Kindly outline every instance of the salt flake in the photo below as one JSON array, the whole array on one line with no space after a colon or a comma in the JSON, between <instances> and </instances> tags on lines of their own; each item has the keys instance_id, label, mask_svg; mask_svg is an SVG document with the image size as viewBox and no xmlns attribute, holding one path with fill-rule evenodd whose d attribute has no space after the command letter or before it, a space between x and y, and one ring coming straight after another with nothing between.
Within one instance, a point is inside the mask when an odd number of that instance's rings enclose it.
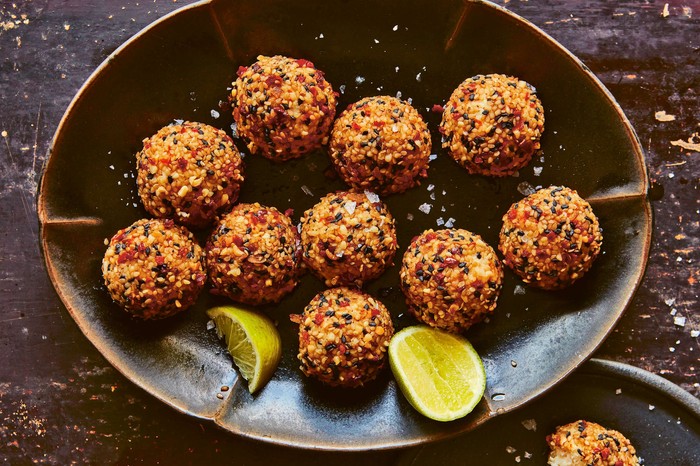
<instances>
[{"instance_id":1,"label":"salt flake","mask_svg":"<svg viewBox=\"0 0 700 466\"><path fill-rule=\"evenodd\" d=\"M353 201L347 201L344 206L346 211L350 214L353 214L355 210L357 204Z\"/></svg>"},{"instance_id":2,"label":"salt flake","mask_svg":"<svg viewBox=\"0 0 700 466\"><path fill-rule=\"evenodd\" d=\"M366 197L370 202L371 203L376 203L380 202L380 199L378 195L370 191L366 190L365 189L364 193Z\"/></svg>"},{"instance_id":3,"label":"salt flake","mask_svg":"<svg viewBox=\"0 0 700 466\"><path fill-rule=\"evenodd\" d=\"M445 226L448 228L452 228L454 225L455 219L450 217L445 223Z\"/></svg>"},{"instance_id":4,"label":"salt flake","mask_svg":"<svg viewBox=\"0 0 700 466\"><path fill-rule=\"evenodd\" d=\"M355 79L355 81L357 84L361 84L365 82L365 78L361 76L357 76Z\"/></svg>"},{"instance_id":5,"label":"salt flake","mask_svg":"<svg viewBox=\"0 0 700 466\"><path fill-rule=\"evenodd\" d=\"M437 225L439 226L443 226L445 223L444 219L441 217L439 217L436 221Z\"/></svg>"},{"instance_id":6,"label":"salt flake","mask_svg":"<svg viewBox=\"0 0 700 466\"><path fill-rule=\"evenodd\" d=\"M217 119L220 117L220 113L217 111L213 109L212 109L210 113L212 117L212 118Z\"/></svg>"},{"instance_id":7,"label":"salt flake","mask_svg":"<svg viewBox=\"0 0 700 466\"><path fill-rule=\"evenodd\" d=\"M423 203L418 207L419 211L423 212L425 214L429 214L432 208L432 206L431 204Z\"/></svg>"},{"instance_id":8,"label":"salt flake","mask_svg":"<svg viewBox=\"0 0 700 466\"><path fill-rule=\"evenodd\" d=\"M675 316L674 319L674 325L681 327L684 327L686 323L686 317L682 316Z\"/></svg>"}]
</instances>

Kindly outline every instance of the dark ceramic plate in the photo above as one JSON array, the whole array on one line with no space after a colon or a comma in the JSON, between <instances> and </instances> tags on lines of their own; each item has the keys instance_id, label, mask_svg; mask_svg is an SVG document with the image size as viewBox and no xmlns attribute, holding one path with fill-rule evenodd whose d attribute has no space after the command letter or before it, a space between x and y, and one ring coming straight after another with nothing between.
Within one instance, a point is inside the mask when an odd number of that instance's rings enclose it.
<instances>
[{"instance_id":1,"label":"dark ceramic plate","mask_svg":"<svg viewBox=\"0 0 700 466\"><path fill-rule=\"evenodd\" d=\"M49 273L62 300L81 329L109 361L135 383L173 407L197 417L206 418L235 433L282 444L314 448L354 450L418 444L469 430L498 414L508 412L548 390L588 358L616 324L642 278L649 247L651 216L646 194L648 186L642 152L632 129L610 94L583 64L536 27L491 3L449 0L436 4L429 1L269 1L217 0L193 4L151 25L115 52L90 78L70 106L56 134L38 198L42 240ZM452 217L456 227L471 229L495 246L503 212L521 196L518 185L570 185L591 201L604 229L604 251L589 274L569 290L551 293L521 287L514 276L507 272L498 310L491 320L472 329L468 335L484 359L488 380L486 397L468 418L446 424L429 421L415 412L402 397L388 373L361 391L328 390L304 379L296 367L295 330L287 315L299 312L322 285L309 275L296 291L277 306L263 309L278 322L284 346L282 363L269 385L255 398L248 394L215 336L206 330L205 309L219 301L205 295L191 311L160 323L133 322L111 302L101 283L100 268L104 239L145 215L135 193L133 154L140 148L141 140L175 119L199 120L228 130L232 117L219 107L238 66L252 63L258 54L283 54L312 60L341 94L339 109L364 96L400 93L422 112L433 129L435 159L424 186L386 200L397 221L400 246L406 246L411 237ZM477 73L513 73L536 86L547 113L542 157L515 177L496 180L468 175L439 149L438 115L427 111L433 104L443 103L462 80ZM258 157L247 157L247 178L240 200L296 209L295 219L323 195L344 186L327 175L328 157L321 152L278 166ZM398 328L416 323L407 314L399 287L397 266L367 287L387 305ZM221 385L233 386L223 401L217 398ZM433 204L429 215L417 210L422 203Z\"/></svg>"},{"instance_id":2,"label":"dark ceramic plate","mask_svg":"<svg viewBox=\"0 0 700 466\"><path fill-rule=\"evenodd\" d=\"M545 396L522 409L497 419L478 431L446 442L435 443L419 449L406 451L398 462L398 466L447 465L458 464L462 466L501 465L515 465L519 456L521 465L545 465L549 450L544 438L559 426L581 419L588 420L622 432L633 444L646 465L695 466L700 465L700 401L679 387L660 377L633 366L604 360L594 359L584 365L569 378Z\"/></svg>"}]
</instances>

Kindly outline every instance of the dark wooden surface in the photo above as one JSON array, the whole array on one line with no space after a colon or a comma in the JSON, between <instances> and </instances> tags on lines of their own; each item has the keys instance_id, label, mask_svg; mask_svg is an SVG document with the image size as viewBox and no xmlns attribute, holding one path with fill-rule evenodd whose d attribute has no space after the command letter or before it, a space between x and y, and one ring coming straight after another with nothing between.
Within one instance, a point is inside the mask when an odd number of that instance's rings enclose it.
<instances>
[{"instance_id":1,"label":"dark wooden surface","mask_svg":"<svg viewBox=\"0 0 700 466\"><path fill-rule=\"evenodd\" d=\"M224 461L247 465L283 458L289 463L303 463L311 455L240 440L208 424L175 412L135 386L113 369L82 335L58 299L47 276L39 247L35 197L51 138L70 100L95 67L125 40L151 21L189 2L168 0L0 0L0 299L0 460L10 464L205 464ZM700 330L698 292L700 277L700 227L699 162L700 124L700 0L669 1L666 16L663 2L584 0L502 0L498 2L535 23L583 60L611 90L633 124L646 152L655 220L652 248L645 279L625 316L595 356L626 362L662 375L699 397L700 346L695 332ZM373 454L375 460L392 461L399 453L385 452ZM694 152L673 144L682 141L696 145ZM671 121L659 121L659 110L676 117Z\"/></svg>"}]
</instances>

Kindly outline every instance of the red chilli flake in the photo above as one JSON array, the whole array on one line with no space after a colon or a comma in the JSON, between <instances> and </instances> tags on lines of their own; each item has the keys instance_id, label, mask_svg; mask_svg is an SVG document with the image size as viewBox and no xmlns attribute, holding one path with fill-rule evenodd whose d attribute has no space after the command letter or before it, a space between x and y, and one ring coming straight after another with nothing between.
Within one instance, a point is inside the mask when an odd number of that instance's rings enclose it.
<instances>
[{"instance_id":1,"label":"red chilli flake","mask_svg":"<svg viewBox=\"0 0 700 466\"><path fill-rule=\"evenodd\" d=\"M294 214L294 210L293 208L289 208L285 210L284 213L285 216L290 217Z\"/></svg>"},{"instance_id":2,"label":"red chilli flake","mask_svg":"<svg viewBox=\"0 0 700 466\"><path fill-rule=\"evenodd\" d=\"M118 264L122 264L135 258L135 252L132 250L128 251L124 251L119 255L117 260Z\"/></svg>"},{"instance_id":3,"label":"red chilli flake","mask_svg":"<svg viewBox=\"0 0 700 466\"><path fill-rule=\"evenodd\" d=\"M436 113L440 113L444 112L444 108L443 106L438 104L434 104L431 109L432 112Z\"/></svg>"},{"instance_id":4,"label":"red chilli flake","mask_svg":"<svg viewBox=\"0 0 700 466\"><path fill-rule=\"evenodd\" d=\"M371 310L371 316L374 317L379 315L380 314L380 310L376 307Z\"/></svg>"},{"instance_id":5,"label":"red chilli flake","mask_svg":"<svg viewBox=\"0 0 700 466\"><path fill-rule=\"evenodd\" d=\"M323 313L317 313L314 318L314 322L316 325L320 325L323 321L325 316Z\"/></svg>"},{"instance_id":6,"label":"red chilli flake","mask_svg":"<svg viewBox=\"0 0 700 466\"><path fill-rule=\"evenodd\" d=\"M352 122L352 129L356 131L359 131L361 128L359 124L355 122Z\"/></svg>"},{"instance_id":7,"label":"red chilli flake","mask_svg":"<svg viewBox=\"0 0 700 466\"><path fill-rule=\"evenodd\" d=\"M305 59L298 59L294 61L301 67L305 67L314 68L314 64L310 61Z\"/></svg>"},{"instance_id":8,"label":"red chilli flake","mask_svg":"<svg viewBox=\"0 0 700 466\"><path fill-rule=\"evenodd\" d=\"M187 168L188 162L183 158L178 158L176 162L179 169L184 170Z\"/></svg>"},{"instance_id":9,"label":"red chilli flake","mask_svg":"<svg viewBox=\"0 0 700 466\"><path fill-rule=\"evenodd\" d=\"M279 87L283 84L283 80L280 76L276 75L270 75L266 78L265 82L267 86L272 87Z\"/></svg>"},{"instance_id":10,"label":"red chilli flake","mask_svg":"<svg viewBox=\"0 0 700 466\"><path fill-rule=\"evenodd\" d=\"M246 72L248 68L244 66L239 66L237 71L236 73L238 77L240 77Z\"/></svg>"}]
</instances>

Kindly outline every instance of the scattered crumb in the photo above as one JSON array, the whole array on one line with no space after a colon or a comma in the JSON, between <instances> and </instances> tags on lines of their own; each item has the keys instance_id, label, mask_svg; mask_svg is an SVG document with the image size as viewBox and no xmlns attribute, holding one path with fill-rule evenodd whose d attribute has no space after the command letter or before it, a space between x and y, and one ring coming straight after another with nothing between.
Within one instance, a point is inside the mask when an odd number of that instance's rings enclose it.
<instances>
[{"instance_id":1,"label":"scattered crumb","mask_svg":"<svg viewBox=\"0 0 700 466\"><path fill-rule=\"evenodd\" d=\"M615 395L620 395L622 393L622 389L620 388L619 388L615 390Z\"/></svg>"},{"instance_id":2,"label":"scattered crumb","mask_svg":"<svg viewBox=\"0 0 700 466\"><path fill-rule=\"evenodd\" d=\"M673 121L676 119L675 115L669 114L662 110L663 111L659 111L655 112L655 116L656 120L663 122Z\"/></svg>"},{"instance_id":3,"label":"scattered crumb","mask_svg":"<svg viewBox=\"0 0 700 466\"><path fill-rule=\"evenodd\" d=\"M526 430L531 431L536 431L537 429L537 424L535 419L526 419L521 422L521 423Z\"/></svg>"},{"instance_id":4,"label":"scattered crumb","mask_svg":"<svg viewBox=\"0 0 700 466\"><path fill-rule=\"evenodd\" d=\"M655 408L655 406L651 404L650 403L648 407L649 411L653 411Z\"/></svg>"},{"instance_id":5,"label":"scattered crumb","mask_svg":"<svg viewBox=\"0 0 700 466\"><path fill-rule=\"evenodd\" d=\"M301 188L301 189L306 195L311 196L313 197L314 195L312 191L306 185L302 185Z\"/></svg>"},{"instance_id":6,"label":"scattered crumb","mask_svg":"<svg viewBox=\"0 0 700 466\"><path fill-rule=\"evenodd\" d=\"M3 130L0 134L3 138L7 138L8 136L8 135L7 131Z\"/></svg>"},{"instance_id":7,"label":"scattered crumb","mask_svg":"<svg viewBox=\"0 0 700 466\"><path fill-rule=\"evenodd\" d=\"M407 220L412 221L414 218L413 214L409 213L407 213Z\"/></svg>"},{"instance_id":8,"label":"scattered crumb","mask_svg":"<svg viewBox=\"0 0 700 466\"><path fill-rule=\"evenodd\" d=\"M71 27L70 24L66 23L64 23L64 30L69 31Z\"/></svg>"},{"instance_id":9,"label":"scattered crumb","mask_svg":"<svg viewBox=\"0 0 700 466\"><path fill-rule=\"evenodd\" d=\"M515 286L514 291L514 295L524 295L526 292L526 288L519 284Z\"/></svg>"},{"instance_id":10,"label":"scattered crumb","mask_svg":"<svg viewBox=\"0 0 700 466\"><path fill-rule=\"evenodd\" d=\"M684 327L686 323L686 317L682 316L675 316L674 319L674 325L681 327Z\"/></svg>"},{"instance_id":11,"label":"scattered crumb","mask_svg":"<svg viewBox=\"0 0 700 466\"><path fill-rule=\"evenodd\" d=\"M516 452L517 450L511 446L507 446L506 448L506 452L510 454L512 454Z\"/></svg>"},{"instance_id":12,"label":"scattered crumb","mask_svg":"<svg viewBox=\"0 0 700 466\"><path fill-rule=\"evenodd\" d=\"M663 17L668 17L670 13L669 12L669 4L667 3L665 3L661 15Z\"/></svg>"},{"instance_id":13,"label":"scattered crumb","mask_svg":"<svg viewBox=\"0 0 700 466\"><path fill-rule=\"evenodd\" d=\"M700 133L692 133L694 134L685 141L680 139L674 141L670 141L670 144L674 146L678 146L686 150L691 151L700 152Z\"/></svg>"},{"instance_id":14,"label":"scattered crumb","mask_svg":"<svg viewBox=\"0 0 700 466\"><path fill-rule=\"evenodd\" d=\"M690 335L691 337L696 338L699 336L700 336L700 330L691 330Z\"/></svg>"}]
</instances>

